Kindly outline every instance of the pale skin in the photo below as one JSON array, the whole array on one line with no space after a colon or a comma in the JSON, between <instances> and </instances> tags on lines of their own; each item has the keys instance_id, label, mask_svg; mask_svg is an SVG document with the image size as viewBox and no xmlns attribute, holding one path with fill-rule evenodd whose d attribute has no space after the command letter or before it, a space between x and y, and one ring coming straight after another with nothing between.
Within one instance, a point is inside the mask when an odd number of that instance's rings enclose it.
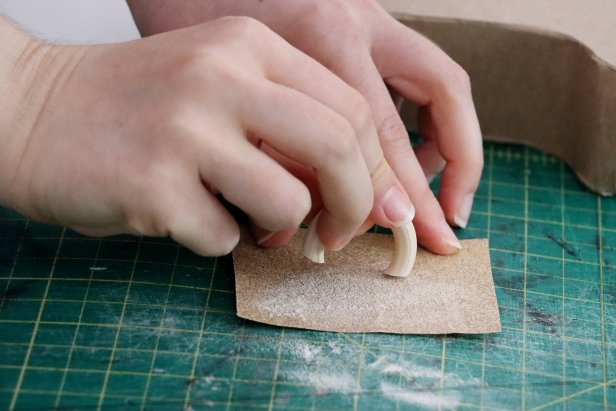
<instances>
[{"instance_id":1,"label":"pale skin","mask_svg":"<svg viewBox=\"0 0 616 411\"><path fill-rule=\"evenodd\" d=\"M322 209L316 230L324 247L338 251L372 222L385 226L404 220L416 205L416 225L420 243L437 253L453 253L459 244L448 224L469 216L471 200L481 172L481 141L466 76L435 46L398 24L372 2L330 2L347 6L359 24L345 28L333 25L328 38L325 15L306 13L301 25L291 20L300 3L309 11L313 2L187 2L166 17L164 1L132 1L130 5L143 34L172 31L123 44L73 47L52 46L33 39L0 17L0 90L6 98L0 104L0 203L39 221L62 224L88 235L103 236L121 233L170 237L201 255L221 255L230 252L239 240L239 227L215 196L219 193L250 216L257 240L264 246L279 246L287 241L300 224ZM398 93L425 106L422 123L428 142L414 154L382 77ZM398 62L388 61L388 52L376 53L379 43L395 33L426 56L408 69L409 57L397 53ZM429 192L426 176L440 171L446 161L439 204ZM334 53L334 38L342 34L337 50L352 38L360 44L351 52ZM268 9L258 7L268 4L279 9L267 19ZM434 62L447 62L445 68L427 68ZM308 34L302 24L314 25Z\"/></svg>"},{"instance_id":2,"label":"pale skin","mask_svg":"<svg viewBox=\"0 0 616 411\"><path fill-rule=\"evenodd\" d=\"M171 0L127 0L138 25L144 36L231 15L250 16L263 22L293 45L316 59L361 93L370 106L384 155L416 208L415 226L420 244L434 252L444 254L454 253L459 244L449 225L465 226L469 218L473 200L483 166L481 134L472 99L470 83L466 72L435 45L417 33L397 22L373 0L269 0L183 1L181 7ZM409 143L407 131L398 114L387 87L420 106L419 125L426 142L414 152ZM292 229L272 236L263 245L282 245L296 230ZM443 171L438 201L429 189L428 180ZM309 172L302 170L303 181L310 181Z\"/></svg>"}]
</instances>

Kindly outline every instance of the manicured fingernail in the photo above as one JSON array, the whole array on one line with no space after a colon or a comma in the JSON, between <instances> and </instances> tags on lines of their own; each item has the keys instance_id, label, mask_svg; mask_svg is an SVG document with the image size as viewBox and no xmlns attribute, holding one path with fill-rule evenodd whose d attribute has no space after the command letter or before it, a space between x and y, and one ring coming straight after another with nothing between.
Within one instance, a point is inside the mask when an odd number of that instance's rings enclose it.
<instances>
[{"instance_id":1,"label":"manicured fingernail","mask_svg":"<svg viewBox=\"0 0 616 411\"><path fill-rule=\"evenodd\" d=\"M352 234L342 238L333 249L333 251L339 251L343 249L354 237L354 234Z\"/></svg>"},{"instance_id":2,"label":"manicured fingernail","mask_svg":"<svg viewBox=\"0 0 616 411\"><path fill-rule=\"evenodd\" d=\"M435 179L436 175L437 174L431 174L426 176L426 181L427 179L428 184L431 184L434 179Z\"/></svg>"},{"instance_id":3,"label":"manicured fingernail","mask_svg":"<svg viewBox=\"0 0 616 411\"><path fill-rule=\"evenodd\" d=\"M394 185L387 190L382 199L382 205L385 216L392 224L398 226L410 223L413 219L415 214L415 210L408 197L404 195L398 187Z\"/></svg>"},{"instance_id":4,"label":"manicured fingernail","mask_svg":"<svg viewBox=\"0 0 616 411\"><path fill-rule=\"evenodd\" d=\"M467 226L468 221L471 211L473 203L474 194L469 192L462 200L459 207L457 212L454 217L454 222L458 227L463 228Z\"/></svg>"}]
</instances>

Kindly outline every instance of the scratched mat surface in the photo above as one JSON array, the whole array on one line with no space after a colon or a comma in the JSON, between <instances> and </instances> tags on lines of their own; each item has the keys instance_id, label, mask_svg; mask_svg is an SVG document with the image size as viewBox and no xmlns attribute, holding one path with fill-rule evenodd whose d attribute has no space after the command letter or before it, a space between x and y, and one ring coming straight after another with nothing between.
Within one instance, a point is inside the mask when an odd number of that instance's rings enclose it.
<instances>
[{"instance_id":1,"label":"scratched mat surface","mask_svg":"<svg viewBox=\"0 0 616 411\"><path fill-rule=\"evenodd\" d=\"M583 190L567 167L553 158L533 150L505 145L486 144L484 172L469 227L458 235L465 238L488 236L503 331L495 335L430 337L368 334L341 334L277 328L244 321L234 315L233 269L230 258L200 258L166 240L119 237L101 240L84 238L61 228L32 223L7 210L0 210L0 409L185 410L283 409L296 410L351 409L363 410L388 409L616 409L616 199L600 198Z\"/></svg>"}]
</instances>

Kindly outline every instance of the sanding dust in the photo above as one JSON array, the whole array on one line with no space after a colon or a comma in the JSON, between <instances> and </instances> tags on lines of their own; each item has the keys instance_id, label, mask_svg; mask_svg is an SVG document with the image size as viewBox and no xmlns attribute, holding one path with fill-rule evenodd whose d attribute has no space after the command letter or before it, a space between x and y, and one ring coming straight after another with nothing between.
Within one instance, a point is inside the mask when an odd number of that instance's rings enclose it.
<instances>
[{"instance_id":1,"label":"sanding dust","mask_svg":"<svg viewBox=\"0 0 616 411\"><path fill-rule=\"evenodd\" d=\"M293 367L286 367L280 371L281 381L312 388L314 395L321 396L333 395L338 396L380 395L385 400L396 402L426 409L451 409L459 406L462 398L459 390L480 386L480 380L466 375L462 376L453 371L441 372L440 359L401 359L399 354L385 353L375 358L372 354L359 350L351 350L341 355L340 345L335 341L324 342L290 339L283 339L281 343L283 352L287 358L296 362ZM351 363L364 364L361 373L353 367L345 366ZM275 400L277 404L284 405L288 399L283 395ZM389 405L384 401L384 408Z\"/></svg>"},{"instance_id":2,"label":"sanding dust","mask_svg":"<svg viewBox=\"0 0 616 411\"><path fill-rule=\"evenodd\" d=\"M379 389L384 396L396 401L426 408L442 408L447 409L456 408L461 403L461 396L456 388L475 387L481 382L475 378L462 377L454 372L447 372L443 373L439 370L422 365L410 360L402 360L392 353L381 356L367 366L365 372L372 385L378 385Z\"/></svg>"},{"instance_id":3,"label":"sanding dust","mask_svg":"<svg viewBox=\"0 0 616 411\"><path fill-rule=\"evenodd\" d=\"M401 360L397 356L390 354L381 356L375 361L367 366L366 373L372 378L374 382L378 381L379 388L383 395L397 401L428 408L455 408L460 404L461 394L455 390L478 386L479 380L468 376L462 377L454 372L445 372L419 364L411 360Z\"/></svg>"},{"instance_id":4,"label":"sanding dust","mask_svg":"<svg viewBox=\"0 0 616 411\"><path fill-rule=\"evenodd\" d=\"M341 354L342 352L342 351L339 345L334 341L329 341L327 344L333 354Z\"/></svg>"},{"instance_id":5,"label":"sanding dust","mask_svg":"<svg viewBox=\"0 0 616 411\"><path fill-rule=\"evenodd\" d=\"M339 394L351 394L360 392L360 386L355 376L343 367L332 367L332 359L345 363L346 357L335 358L342 352L336 342L330 342L326 344L333 356L326 354L320 342L310 342L306 340L294 339L285 339L281 341L282 349L288 357L296 362L293 367L281 370L281 376L284 380L313 387L316 395Z\"/></svg>"},{"instance_id":6,"label":"sanding dust","mask_svg":"<svg viewBox=\"0 0 616 411\"><path fill-rule=\"evenodd\" d=\"M393 237L388 235L366 234L355 239L342 252L328 253L325 264L314 264L301 255L302 231L292 239L287 247L275 250L257 247L247 231L243 229L240 243L233 254L238 316L252 320L276 325L330 331L353 332L382 332L432 334L455 333L486 333L500 331L500 321L489 261L487 240L463 240L464 249L453 256L437 256L420 249L412 275L408 278L393 278L383 274L393 252Z\"/></svg>"},{"instance_id":7,"label":"sanding dust","mask_svg":"<svg viewBox=\"0 0 616 411\"><path fill-rule=\"evenodd\" d=\"M381 390L383 394L395 400L410 404L414 404L426 407L433 407L454 408L458 406L461 399L459 394L444 396L430 392L415 392L408 390L402 390L397 386L393 384L382 382L381 385Z\"/></svg>"},{"instance_id":8,"label":"sanding dust","mask_svg":"<svg viewBox=\"0 0 616 411\"><path fill-rule=\"evenodd\" d=\"M303 384L309 385L315 388L315 393L320 395L333 393L342 394L349 394L359 392L360 388L354 376L350 373L342 370L336 373L309 369L302 369L284 372L284 376L287 380L291 379Z\"/></svg>"}]
</instances>

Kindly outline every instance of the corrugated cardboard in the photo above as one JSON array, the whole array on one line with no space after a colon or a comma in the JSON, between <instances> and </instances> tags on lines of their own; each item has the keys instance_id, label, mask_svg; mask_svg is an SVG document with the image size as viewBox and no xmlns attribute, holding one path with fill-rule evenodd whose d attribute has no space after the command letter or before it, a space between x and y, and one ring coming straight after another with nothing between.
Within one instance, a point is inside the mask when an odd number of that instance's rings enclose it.
<instances>
[{"instance_id":1,"label":"corrugated cardboard","mask_svg":"<svg viewBox=\"0 0 616 411\"><path fill-rule=\"evenodd\" d=\"M439 256L420 249L411 275L407 278L397 278L385 275L383 271L390 261L393 250L393 237L389 235L366 234L355 239L341 252L328 253L325 264L315 264L301 255L301 245L305 231L301 230L286 247L279 249L267 249L256 246L250 235L244 229L240 243L233 253L238 317L276 325L339 332L377 332L431 334L460 333L487 333L500 331L500 319L490 266L487 240L463 240L464 249L452 256Z\"/></svg>"},{"instance_id":2,"label":"corrugated cardboard","mask_svg":"<svg viewBox=\"0 0 616 411\"><path fill-rule=\"evenodd\" d=\"M380 0L381 4L400 21L430 38L466 69L472 80L474 99L485 139L526 144L558 156L572 167L582 182L595 192L605 195L616 195L616 1L612 0L502 0ZM408 105L403 110L403 118L412 130L415 126L415 108Z\"/></svg>"}]
</instances>

